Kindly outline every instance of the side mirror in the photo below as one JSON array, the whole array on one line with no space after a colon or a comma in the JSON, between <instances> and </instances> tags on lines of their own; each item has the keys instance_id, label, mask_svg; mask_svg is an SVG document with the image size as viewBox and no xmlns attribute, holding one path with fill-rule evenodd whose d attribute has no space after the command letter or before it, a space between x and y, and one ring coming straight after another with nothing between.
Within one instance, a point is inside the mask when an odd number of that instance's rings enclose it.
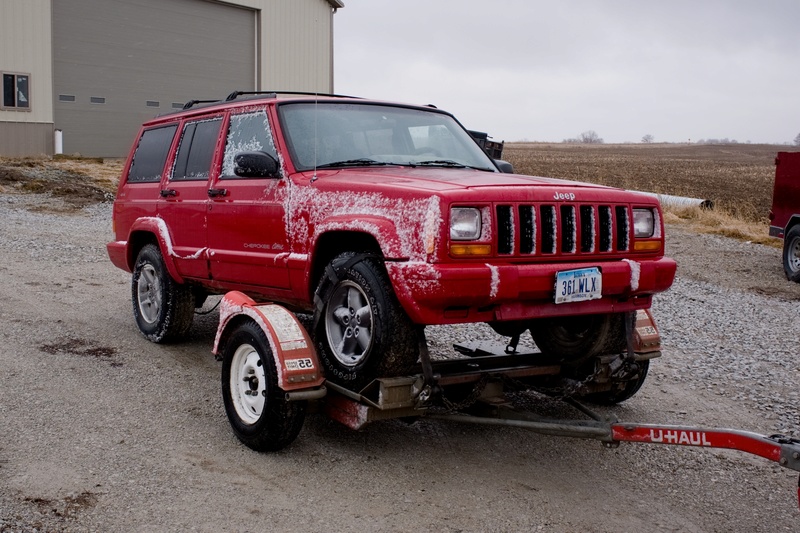
<instances>
[{"instance_id":1,"label":"side mirror","mask_svg":"<svg viewBox=\"0 0 800 533\"><path fill-rule=\"evenodd\" d=\"M237 154L234 158L234 172L236 176L248 178L256 178L260 177L275 178L280 178L278 163L276 159L269 154L261 151L254 151L252 152L242 152Z\"/></svg>"},{"instance_id":2,"label":"side mirror","mask_svg":"<svg viewBox=\"0 0 800 533\"><path fill-rule=\"evenodd\" d=\"M512 164L504 160L496 159L494 162L502 173L506 173L513 174L514 172Z\"/></svg>"}]
</instances>

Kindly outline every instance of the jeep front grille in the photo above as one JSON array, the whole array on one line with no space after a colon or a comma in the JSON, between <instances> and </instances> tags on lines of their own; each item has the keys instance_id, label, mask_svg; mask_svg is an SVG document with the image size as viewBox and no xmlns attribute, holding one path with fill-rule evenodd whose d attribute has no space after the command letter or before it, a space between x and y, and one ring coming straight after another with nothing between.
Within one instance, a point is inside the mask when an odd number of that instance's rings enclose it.
<instances>
[{"instance_id":1,"label":"jeep front grille","mask_svg":"<svg viewBox=\"0 0 800 533\"><path fill-rule=\"evenodd\" d=\"M628 205L569 204L552 205L548 204L505 204L496 206L497 230L497 254L509 256L586 255L628 251L630 244L630 218Z\"/></svg>"}]
</instances>

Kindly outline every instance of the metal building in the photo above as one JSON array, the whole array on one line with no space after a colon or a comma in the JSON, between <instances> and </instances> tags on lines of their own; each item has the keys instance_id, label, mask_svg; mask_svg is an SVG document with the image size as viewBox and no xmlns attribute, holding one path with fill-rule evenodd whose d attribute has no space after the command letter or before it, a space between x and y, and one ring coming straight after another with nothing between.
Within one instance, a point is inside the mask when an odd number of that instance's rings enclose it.
<instances>
[{"instance_id":1,"label":"metal building","mask_svg":"<svg viewBox=\"0 0 800 533\"><path fill-rule=\"evenodd\" d=\"M127 155L139 125L147 119L180 107L190 99L220 99L233 90L287 90L333 92L333 13L344 5L341 0L41 0L0 0L0 74L2 78L0 105L0 156L54 154L57 138L62 141L64 153L117 158Z\"/></svg>"}]
</instances>

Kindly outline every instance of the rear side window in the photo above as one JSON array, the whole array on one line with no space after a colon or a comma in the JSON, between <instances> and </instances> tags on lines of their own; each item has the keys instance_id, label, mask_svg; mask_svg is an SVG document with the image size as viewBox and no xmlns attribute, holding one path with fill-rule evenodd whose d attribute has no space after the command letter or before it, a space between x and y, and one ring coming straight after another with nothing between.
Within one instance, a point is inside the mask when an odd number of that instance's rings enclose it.
<instances>
[{"instance_id":1,"label":"rear side window","mask_svg":"<svg viewBox=\"0 0 800 533\"><path fill-rule=\"evenodd\" d=\"M142 182L157 182L161 180L162 174L174 135L177 129L177 124L144 131L140 139L132 162L127 181L131 183Z\"/></svg>"},{"instance_id":2,"label":"rear side window","mask_svg":"<svg viewBox=\"0 0 800 533\"><path fill-rule=\"evenodd\" d=\"M221 122L221 118L189 123L184 128L173 170L172 180L204 180L208 179L212 160L215 152L215 148L219 133Z\"/></svg>"},{"instance_id":3,"label":"rear side window","mask_svg":"<svg viewBox=\"0 0 800 533\"><path fill-rule=\"evenodd\" d=\"M234 172L234 159L237 153L252 151L263 151L278 160L277 154L273 140L268 119L264 110L258 112L235 115L231 116L229 129L227 137L222 172L222 178L238 178Z\"/></svg>"}]
</instances>

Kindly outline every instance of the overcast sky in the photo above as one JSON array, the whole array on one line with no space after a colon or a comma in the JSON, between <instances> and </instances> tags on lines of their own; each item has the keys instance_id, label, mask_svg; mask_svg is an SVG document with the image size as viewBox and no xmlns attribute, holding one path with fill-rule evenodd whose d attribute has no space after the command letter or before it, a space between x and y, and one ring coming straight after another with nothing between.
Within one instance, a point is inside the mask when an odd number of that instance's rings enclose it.
<instances>
[{"instance_id":1,"label":"overcast sky","mask_svg":"<svg viewBox=\"0 0 800 533\"><path fill-rule=\"evenodd\" d=\"M661 1L593 0L348 0L335 16L335 89L338 93L421 104L432 103L455 114L467 128L489 132L495 139L558 142L592 129L607 142L639 142L644 135L652 134L657 142L682 142L713 138L758 143L790 143L800 132L800 0Z\"/></svg>"}]
</instances>

